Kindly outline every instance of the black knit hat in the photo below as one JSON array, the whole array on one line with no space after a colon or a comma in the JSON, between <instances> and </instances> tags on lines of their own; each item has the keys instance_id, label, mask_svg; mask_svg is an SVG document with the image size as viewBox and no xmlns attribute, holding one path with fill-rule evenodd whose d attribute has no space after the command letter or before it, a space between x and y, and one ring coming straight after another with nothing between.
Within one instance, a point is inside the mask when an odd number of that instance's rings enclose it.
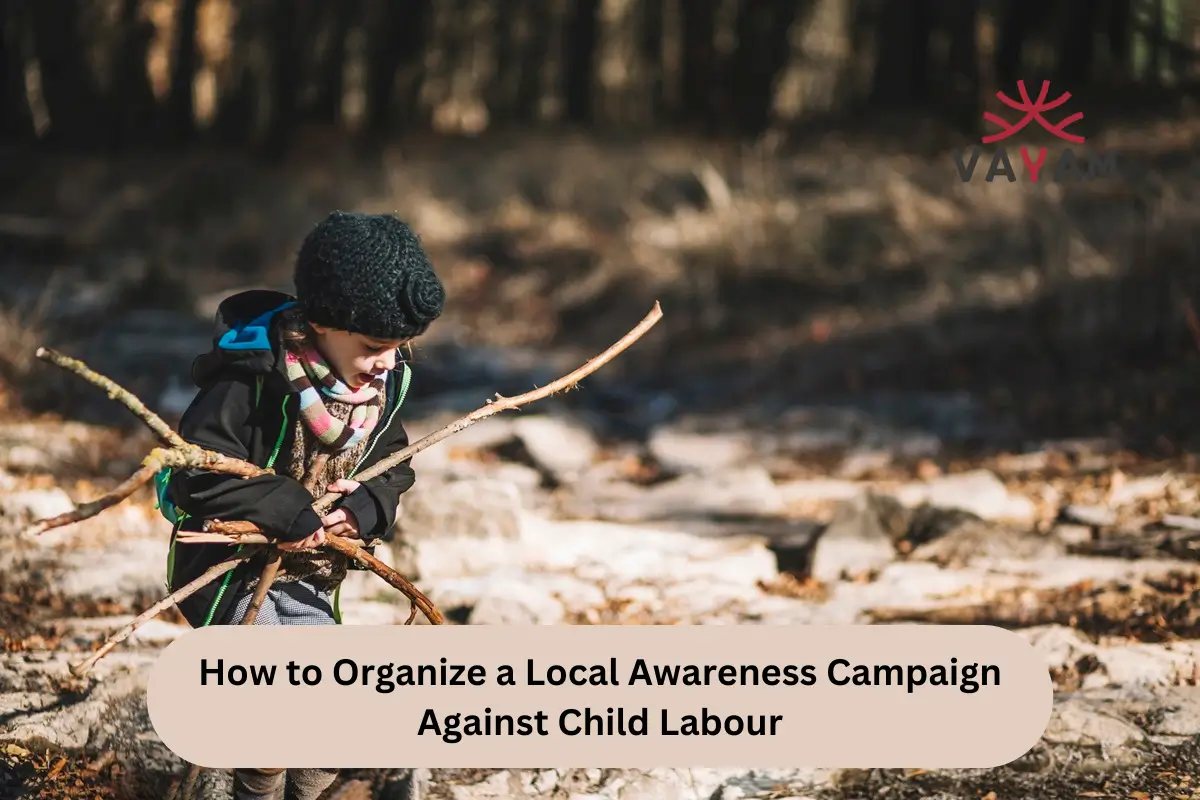
<instances>
[{"instance_id":1,"label":"black knit hat","mask_svg":"<svg viewBox=\"0 0 1200 800\"><path fill-rule=\"evenodd\" d=\"M309 322L383 339L406 339L420 335L442 312L446 293L413 229L392 215L334 211L307 235L297 255L294 275L298 304Z\"/></svg>"}]
</instances>

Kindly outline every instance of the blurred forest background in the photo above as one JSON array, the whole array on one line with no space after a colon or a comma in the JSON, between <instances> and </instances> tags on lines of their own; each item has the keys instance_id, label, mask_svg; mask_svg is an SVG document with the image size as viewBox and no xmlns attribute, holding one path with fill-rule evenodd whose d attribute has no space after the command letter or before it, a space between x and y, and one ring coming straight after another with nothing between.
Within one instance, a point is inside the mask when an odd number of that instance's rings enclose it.
<instances>
[{"instance_id":1,"label":"blurred forest background","mask_svg":"<svg viewBox=\"0 0 1200 800\"><path fill-rule=\"evenodd\" d=\"M1132 445L1178 451L1192 436L1200 328L1188 315L1191 298L1200 300L1195 101L1200 80L1200 2L1188 0L617 0L0 0L0 181L0 299L8 309L1 375L12 407L64 410L63 397L33 390L31 348L47 340L99 359L110 374L153 388L173 369L180 380L220 295L250 284L288 285L291 256L308 226L335 207L395 211L418 226L452 292L447 317L429 343L525 347L584 356L611 342L660 299L667 315L657 332L611 368L632 386L671 394L674 407L779 409L823 399L937 395L944 416L967 402L1022 436L1125 436ZM960 182L951 155L989 132L985 109L1016 120L995 98L997 90L1016 97L1016 81L1073 95L1058 117L1081 110L1089 147L1118 153L1121 174L1090 183ZM1032 125L1005 145L1061 145Z\"/></svg>"}]
</instances>

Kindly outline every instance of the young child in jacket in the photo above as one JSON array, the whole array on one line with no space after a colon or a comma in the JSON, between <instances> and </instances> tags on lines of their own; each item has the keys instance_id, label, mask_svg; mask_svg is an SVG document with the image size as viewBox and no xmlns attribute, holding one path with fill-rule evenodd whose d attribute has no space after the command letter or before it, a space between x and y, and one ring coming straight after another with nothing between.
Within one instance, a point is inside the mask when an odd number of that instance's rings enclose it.
<instances>
[{"instance_id":1,"label":"young child in jacket","mask_svg":"<svg viewBox=\"0 0 1200 800\"><path fill-rule=\"evenodd\" d=\"M174 472L167 486L167 497L185 517L176 529L200 530L205 520L251 521L272 537L283 554L279 573L254 620L257 625L337 625L335 592L355 562L334 551L320 548L327 535L360 538L367 547L389 539L401 494L414 485L414 472L407 461L368 481L356 482L353 476L408 445L408 437L397 414L408 384L408 368L398 350L423 333L443 311L444 289L414 231L391 215L333 212L310 232L299 249L294 268L295 297L267 290L246 291L227 298L217 310L213 349L194 360L191 377L200 391L180 420L179 433L188 442L275 470L273 474L247 479L198 470ZM191 626L238 624L247 610L266 556L252 559L178 604ZM313 800L333 782L337 770L236 769L234 800L283 797L287 800ZM225 544L174 544L168 581L174 591L234 552ZM324 518L313 511L311 504L328 491L342 496Z\"/></svg>"}]
</instances>

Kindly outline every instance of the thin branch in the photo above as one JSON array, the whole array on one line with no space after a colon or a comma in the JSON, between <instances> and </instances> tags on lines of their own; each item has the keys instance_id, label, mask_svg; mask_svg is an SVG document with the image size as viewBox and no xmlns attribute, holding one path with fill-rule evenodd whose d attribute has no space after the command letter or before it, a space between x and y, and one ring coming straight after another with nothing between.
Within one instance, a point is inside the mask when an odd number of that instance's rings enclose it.
<instances>
[{"instance_id":1,"label":"thin branch","mask_svg":"<svg viewBox=\"0 0 1200 800\"><path fill-rule=\"evenodd\" d=\"M96 499L77 506L71 510L51 518L39 521L26 529L22 534L36 536L48 530L72 524L97 515L106 509L116 505L128 498L139 488L150 481L158 470L148 465L141 468L111 492Z\"/></svg>"},{"instance_id":2,"label":"thin branch","mask_svg":"<svg viewBox=\"0 0 1200 800\"><path fill-rule=\"evenodd\" d=\"M140 627L166 610L233 569L241 563L251 558L257 552L257 548L252 550L237 553L207 570L205 573L169 595L139 615L127 625L107 638L104 644L85 660L70 667L71 673L79 678L90 672L97 662Z\"/></svg>"},{"instance_id":3,"label":"thin branch","mask_svg":"<svg viewBox=\"0 0 1200 800\"><path fill-rule=\"evenodd\" d=\"M515 409L521 406L544 399L559 392L573 387L581 380L609 362L639 339L662 318L661 304L656 301L652 309L640 323L607 349L567 375L561 377L547 385L511 398L497 394L495 400L489 400L487 404L445 427L426 436L355 476L355 480L361 482L374 478L410 458L417 453L468 427L501 411ZM322 513L340 497L337 493L326 493L315 506L318 513Z\"/></svg>"},{"instance_id":4,"label":"thin branch","mask_svg":"<svg viewBox=\"0 0 1200 800\"><path fill-rule=\"evenodd\" d=\"M444 618L431 601L396 570L367 551L360 540L343 537L326 535L326 545L354 560L378 576L409 599L415 609L419 608L433 624L442 624ZM220 525L223 532L219 534L203 532L180 531L177 535L177 544L215 543L249 545L269 545L274 541L260 531L253 523L244 522L211 523L215 526Z\"/></svg>"},{"instance_id":5,"label":"thin branch","mask_svg":"<svg viewBox=\"0 0 1200 800\"><path fill-rule=\"evenodd\" d=\"M110 399L116 400L142 421L165 443L173 447L180 448L187 446L186 442L162 419L148 408L142 401L107 377L95 372L78 360L64 355L50 348L40 347L36 352L37 357L75 374L104 391Z\"/></svg>"},{"instance_id":6,"label":"thin branch","mask_svg":"<svg viewBox=\"0 0 1200 800\"><path fill-rule=\"evenodd\" d=\"M202 769L200 765L192 764L189 768L181 785L179 797L183 800L191 800L195 786L197 782Z\"/></svg>"},{"instance_id":7,"label":"thin branch","mask_svg":"<svg viewBox=\"0 0 1200 800\"><path fill-rule=\"evenodd\" d=\"M111 493L54 518L36 523L30 531L40 532L86 519L128 498L165 466L192 468L249 477L271 473L248 463L189 444L131 393L77 361L47 348L39 348L36 355L77 375L104 390L110 398L119 401L171 447L154 449L144 460L140 469ZM513 409L575 387L577 383L629 347L663 317L658 301L648 315L623 338L579 368L544 387L510 398L498 395L485 406L414 443L355 477L361 481L370 480L432 445L500 411ZM269 540L253 523L210 521L205 532L177 532L178 543L216 542L249 544L252 549L235 554L153 606L108 638L92 656L70 668L77 677L87 674L99 660L142 625L252 557L260 548L253 546ZM429 599L395 570L366 551L359 541L330 535L324 545L347 556L378 575L410 599L412 606L406 625L412 623L419 609L434 624L444 624L444 618ZM260 605L278 569L279 555L275 556L264 570L247 615L252 622ZM340 494L327 493L312 505L319 514L324 514Z\"/></svg>"},{"instance_id":8,"label":"thin branch","mask_svg":"<svg viewBox=\"0 0 1200 800\"><path fill-rule=\"evenodd\" d=\"M268 561L261 572L259 580L246 612L240 623L242 625L253 625L260 609L271 586L278 574L282 558L282 554L277 550Z\"/></svg>"},{"instance_id":9,"label":"thin branch","mask_svg":"<svg viewBox=\"0 0 1200 800\"><path fill-rule=\"evenodd\" d=\"M24 535L38 535L44 532L88 519L125 500L141 487L149 483L163 467L196 469L225 473L247 478L270 473L244 461L186 444L182 447L169 449L156 448L149 453L137 471L111 492L54 517L38 521L23 531Z\"/></svg>"},{"instance_id":10,"label":"thin branch","mask_svg":"<svg viewBox=\"0 0 1200 800\"><path fill-rule=\"evenodd\" d=\"M575 370L542 387L514 397L504 397L498 394L494 400L488 400L487 404L440 429L429 434L355 476L355 481L364 482L380 475L416 454L480 421L503 411L515 409L574 387L580 380L594 372L632 345L663 317L660 303L656 302L653 308L641 322L610 347ZM207 528L211 532L238 534L261 532L257 527L233 522L215 523ZM341 495L337 493L326 493L313 505L318 514L324 514Z\"/></svg>"},{"instance_id":11,"label":"thin branch","mask_svg":"<svg viewBox=\"0 0 1200 800\"><path fill-rule=\"evenodd\" d=\"M413 610L405 624L411 624L415 616L415 612L418 608L432 624L439 625L444 623L444 617L425 595L397 571L368 552L359 544L344 537L336 536L327 536L327 542L329 547L347 556L376 574L407 597L411 602Z\"/></svg>"},{"instance_id":12,"label":"thin branch","mask_svg":"<svg viewBox=\"0 0 1200 800\"><path fill-rule=\"evenodd\" d=\"M274 550L271 557L264 566L260 574L259 580L245 614L240 625L253 625L264 601L279 572L282 560L282 551ZM325 470L329 457L328 453L321 452L317 455L309 469L309 475L304 485L310 495L314 492L317 480Z\"/></svg>"}]
</instances>

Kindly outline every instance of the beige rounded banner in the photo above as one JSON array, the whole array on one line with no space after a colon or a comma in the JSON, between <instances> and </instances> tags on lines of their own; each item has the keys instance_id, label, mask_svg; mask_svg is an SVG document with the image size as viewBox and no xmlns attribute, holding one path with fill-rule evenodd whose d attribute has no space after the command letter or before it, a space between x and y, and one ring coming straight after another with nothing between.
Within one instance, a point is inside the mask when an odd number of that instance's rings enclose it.
<instances>
[{"instance_id":1,"label":"beige rounded banner","mask_svg":"<svg viewBox=\"0 0 1200 800\"><path fill-rule=\"evenodd\" d=\"M291 627L218 626L191 631L168 646L154 666L148 688L148 712L159 737L181 758L204 767L515 768L563 765L621 768L687 767L992 768L1018 759L1037 743L1049 722L1054 694L1048 667L1023 638L997 627L912 625L828 626L349 626Z\"/></svg>"}]
</instances>

